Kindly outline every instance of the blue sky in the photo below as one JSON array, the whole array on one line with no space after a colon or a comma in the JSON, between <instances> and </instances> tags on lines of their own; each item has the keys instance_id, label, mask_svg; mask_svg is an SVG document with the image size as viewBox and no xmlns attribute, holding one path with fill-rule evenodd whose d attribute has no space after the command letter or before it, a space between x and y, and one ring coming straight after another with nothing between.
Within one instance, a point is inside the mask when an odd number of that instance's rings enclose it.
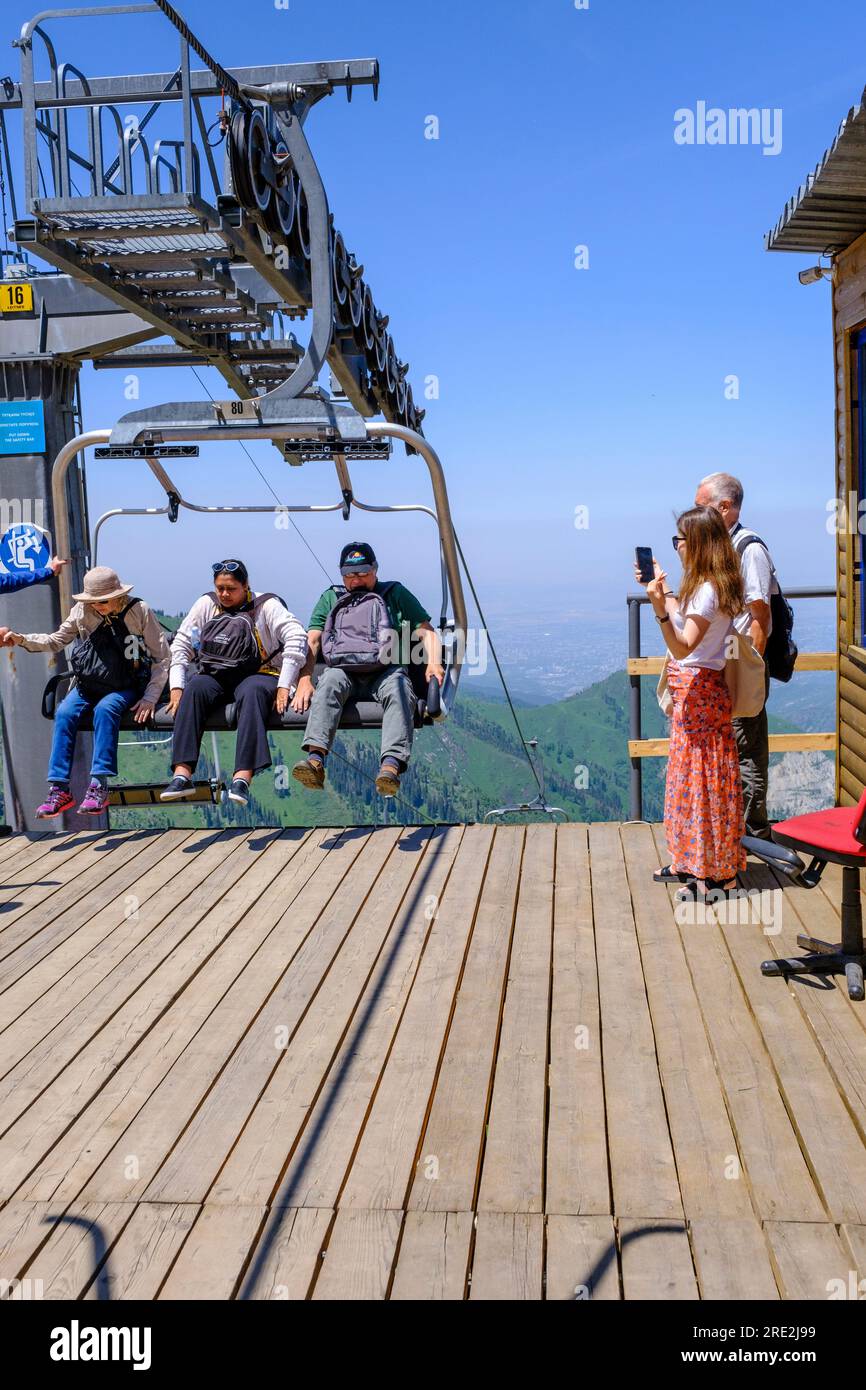
<instances>
[{"instance_id":1,"label":"blue sky","mask_svg":"<svg viewBox=\"0 0 866 1390\"><path fill-rule=\"evenodd\" d=\"M429 402L425 430L445 461L454 514L481 592L504 622L509 607L622 612L635 543L670 552L671 512L691 504L697 480L717 467L737 472L747 487L746 519L768 538L787 584L833 583L833 550L825 525L833 474L832 349L828 284L800 287L796 273L814 257L765 253L762 236L826 148L866 78L866 10L849 0L827 0L819 11L800 0L734 0L724 5L592 1L581 11L570 0L436 5L300 0L279 11L270 0L184 0L181 12L224 65L373 56L381 60L380 100L361 90L349 106L340 94L318 105L306 126L339 227L359 257L420 398L427 375L440 377L440 398ZM256 556L257 587L278 588L303 615L323 577L298 541L267 523L185 519L172 532L164 522L112 522L102 558L127 569L142 595L177 609L201 590L211 560L229 551ZM62 52L93 74L170 69L176 48L167 20L147 17L50 25ZM374 540L386 571L435 603L435 568L429 522L385 518L347 528L339 519L299 522L328 567L356 531ZM681 146L674 142L674 112L703 100L710 106L782 109L782 151L771 157L756 146ZM225 444L202 463L177 464L178 481L195 502L268 502L272 496L239 449ZM355 467L356 492L371 502L427 500L430 493L419 464L398 451L390 463ZM88 467L91 517L120 502L145 506L161 499L137 465ZM292 471L264 445L254 457L283 501L336 500L334 474L323 464ZM120 374L87 370L81 378L87 426L109 424L126 409ZM143 374L140 403L203 394L190 370ZM30 12L16 1L4 8L9 38ZM574 269L575 246L589 248L589 269ZM725 399L725 377L739 377L739 400ZM439 119L439 140L425 139L425 117ZM589 528L575 529L575 507L589 507Z\"/></svg>"}]
</instances>

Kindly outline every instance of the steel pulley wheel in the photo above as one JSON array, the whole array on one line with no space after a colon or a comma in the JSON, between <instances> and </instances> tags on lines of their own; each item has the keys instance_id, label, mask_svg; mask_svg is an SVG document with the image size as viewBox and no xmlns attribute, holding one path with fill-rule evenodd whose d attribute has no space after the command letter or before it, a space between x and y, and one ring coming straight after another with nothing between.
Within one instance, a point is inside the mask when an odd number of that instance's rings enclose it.
<instances>
[{"instance_id":1,"label":"steel pulley wheel","mask_svg":"<svg viewBox=\"0 0 866 1390\"><path fill-rule=\"evenodd\" d=\"M284 166L285 176L280 179L273 195L265 220L271 231L288 239L294 225L295 211L295 185L291 168ZM288 151L282 143L275 148L275 154L285 155Z\"/></svg>"},{"instance_id":2,"label":"steel pulley wheel","mask_svg":"<svg viewBox=\"0 0 866 1390\"><path fill-rule=\"evenodd\" d=\"M349 295L350 315L353 328L357 329L362 323L365 285L361 276L353 274Z\"/></svg>"},{"instance_id":3,"label":"steel pulley wheel","mask_svg":"<svg viewBox=\"0 0 866 1390\"><path fill-rule=\"evenodd\" d=\"M405 422L409 428L415 428L413 421L415 411L413 393L411 385L407 382L405 385L405 391L404 412Z\"/></svg>"},{"instance_id":4,"label":"steel pulley wheel","mask_svg":"<svg viewBox=\"0 0 866 1390\"><path fill-rule=\"evenodd\" d=\"M239 202L246 208L252 208L254 201L253 191L249 179L247 164L247 144L246 131L248 112L243 109L238 109L231 118L228 143L230 170L233 190Z\"/></svg>"},{"instance_id":5,"label":"steel pulley wheel","mask_svg":"<svg viewBox=\"0 0 866 1390\"><path fill-rule=\"evenodd\" d=\"M273 192L272 186L264 176L263 165L270 155L270 143L267 128L261 112L256 109L250 114L246 126L246 165L254 206L264 213L268 208Z\"/></svg>"},{"instance_id":6,"label":"steel pulley wheel","mask_svg":"<svg viewBox=\"0 0 866 1390\"><path fill-rule=\"evenodd\" d=\"M333 270L334 292L336 301L339 306L345 305L349 292L349 283L348 260L345 243L341 233L336 232L333 241L332 260Z\"/></svg>"},{"instance_id":7,"label":"steel pulley wheel","mask_svg":"<svg viewBox=\"0 0 866 1390\"><path fill-rule=\"evenodd\" d=\"M390 334L387 339L385 372L386 376L386 383L388 392L393 394L395 392L398 378L397 361L397 356L393 340Z\"/></svg>"},{"instance_id":8,"label":"steel pulley wheel","mask_svg":"<svg viewBox=\"0 0 866 1390\"><path fill-rule=\"evenodd\" d=\"M395 395L398 415L403 418L406 408L407 388L405 379L398 373Z\"/></svg>"},{"instance_id":9,"label":"steel pulley wheel","mask_svg":"<svg viewBox=\"0 0 866 1390\"><path fill-rule=\"evenodd\" d=\"M377 368L380 373L384 373L387 359L387 348L388 336L385 328L380 318L377 315L375 343L375 359Z\"/></svg>"},{"instance_id":10,"label":"steel pulley wheel","mask_svg":"<svg viewBox=\"0 0 866 1390\"><path fill-rule=\"evenodd\" d=\"M306 261L311 260L311 245L309 211L306 194L299 179L296 190L296 229L301 253Z\"/></svg>"},{"instance_id":11,"label":"steel pulley wheel","mask_svg":"<svg viewBox=\"0 0 866 1390\"><path fill-rule=\"evenodd\" d=\"M365 284L363 293L362 312L362 322L364 342L368 352L372 352L375 346L376 339L377 317L371 289Z\"/></svg>"}]
</instances>

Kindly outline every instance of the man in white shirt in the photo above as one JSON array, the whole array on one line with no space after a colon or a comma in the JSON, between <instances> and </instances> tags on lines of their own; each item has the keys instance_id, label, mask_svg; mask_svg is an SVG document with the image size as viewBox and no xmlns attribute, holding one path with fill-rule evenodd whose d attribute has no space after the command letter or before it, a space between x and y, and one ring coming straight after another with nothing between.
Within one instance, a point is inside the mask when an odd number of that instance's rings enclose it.
<instances>
[{"instance_id":1,"label":"man in white shirt","mask_svg":"<svg viewBox=\"0 0 866 1390\"><path fill-rule=\"evenodd\" d=\"M750 637L756 650L763 656L772 628L771 595L780 591L772 561L766 546L755 534L743 526L739 519L744 495L741 482L730 474L718 472L705 477L699 484L695 499L696 506L714 506L722 515L740 560L743 575L746 608L734 622L737 630ZM763 838L772 838L767 809L769 754L766 706L755 717L734 719L733 723L738 746L747 834ZM769 673L766 674L766 687L769 692Z\"/></svg>"},{"instance_id":2,"label":"man in white shirt","mask_svg":"<svg viewBox=\"0 0 866 1390\"><path fill-rule=\"evenodd\" d=\"M233 702L237 705L236 768L228 793L230 800L248 806L249 785L255 773L271 764L266 725L272 708L284 714L307 655L306 630L276 595L258 594L250 589L245 565L235 558L213 564L214 590L196 601L176 633L171 646L170 697L166 710L176 716L172 744L172 780L159 797L163 801L183 800L195 795L193 776L207 717L216 705ZM187 676L187 666L196 661L193 673Z\"/></svg>"}]
</instances>

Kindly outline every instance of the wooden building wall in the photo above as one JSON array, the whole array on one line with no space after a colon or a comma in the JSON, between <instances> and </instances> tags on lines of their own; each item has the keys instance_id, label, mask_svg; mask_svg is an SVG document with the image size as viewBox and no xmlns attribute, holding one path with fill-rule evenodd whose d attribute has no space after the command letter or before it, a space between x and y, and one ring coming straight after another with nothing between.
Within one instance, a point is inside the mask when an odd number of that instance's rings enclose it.
<instances>
[{"instance_id":1,"label":"wooden building wall","mask_svg":"<svg viewBox=\"0 0 866 1390\"><path fill-rule=\"evenodd\" d=\"M837 686L837 794L841 805L856 803L866 784L866 655L862 643L861 606L863 602L863 579L855 580L855 562L859 554L858 513L837 534L837 571L839 664ZM837 257L833 299L833 318L836 373L836 496L847 506L849 495L858 491L858 436L856 354L852 349L853 332L866 326L866 234Z\"/></svg>"}]
</instances>

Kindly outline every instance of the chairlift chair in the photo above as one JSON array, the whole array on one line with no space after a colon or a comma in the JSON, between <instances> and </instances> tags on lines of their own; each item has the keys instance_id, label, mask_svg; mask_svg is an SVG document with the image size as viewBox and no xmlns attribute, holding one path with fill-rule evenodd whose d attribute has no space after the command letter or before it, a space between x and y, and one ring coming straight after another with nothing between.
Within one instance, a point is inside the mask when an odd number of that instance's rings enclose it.
<instances>
[{"instance_id":1,"label":"chairlift chair","mask_svg":"<svg viewBox=\"0 0 866 1390\"><path fill-rule=\"evenodd\" d=\"M828 863L842 866L841 943L834 944L803 934L797 935L798 944L808 952L802 957L775 958L762 962L762 974L769 976L845 973L849 998L856 1001L864 1000L864 967L866 963L859 875L866 866L866 789L856 807L835 807L798 816L772 826L772 841L744 836L743 843L746 851L808 891L817 886ZM811 861L807 866L800 853L810 856Z\"/></svg>"},{"instance_id":2,"label":"chairlift chair","mask_svg":"<svg viewBox=\"0 0 866 1390\"><path fill-rule=\"evenodd\" d=\"M144 461L167 495L165 507L115 507L101 515L94 528L90 562L97 565L101 530L110 519L121 516L162 516L175 523L183 509L207 514L291 513L339 513L348 521L353 510L386 513L421 512L432 519L438 530L441 597L439 629L442 636L446 676L441 692L437 680L426 681L422 663L410 661L408 670L417 699L414 725L420 730L446 717L456 698L462 659L461 633L466 633L466 611L443 470L437 455L424 437L397 423L361 421L369 448L360 449L362 438L347 441L333 436L334 411L344 410L359 421L353 410L329 404L325 427L313 429L309 414L293 429L278 425L233 426L195 431L181 429L170 443L149 441L133 444L113 442L114 431L92 430L74 438L62 448L53 466L52 485L57 547L62 554L69 546L66 477L71 462L88 447L95 446L97 458ZM204 505L189 501L166 470L163 460L196 456L199 448L189 446L190 439L224 440L241 438L282 439L286 452L299 462L330 457L335 465L342 498L338 502L310 505ZM346 457L388 457L393 437L401 439L426 461L433 486L435 509L423 504L366 504L356 497ZM380 730L384 711L377 701L347 701L339 725L341 731ZM111 790L111 806L165 805L157 799L162 784L144 784ZM171 731L174 723L166 708L166 689L148 726L137 725L130 711L123 715L121 730ZM42 716L52 720L72 673L62 672L50 677L42 698ZM309 714L288 709L281 715L272 710L267 727L276 733L303 730ZM232 701L214 711L204 727L211 732L232 732L237 726L237 707ZM195 801L218 801L224 786L218 778L196 783ZM72 578L64 569L59 577L62 605L66 610L72 603ZM80 728L92 729L92 714L83 715ZM316 680L324 667L319 662L313 675Z\"/></svg>"}]
</instances>

